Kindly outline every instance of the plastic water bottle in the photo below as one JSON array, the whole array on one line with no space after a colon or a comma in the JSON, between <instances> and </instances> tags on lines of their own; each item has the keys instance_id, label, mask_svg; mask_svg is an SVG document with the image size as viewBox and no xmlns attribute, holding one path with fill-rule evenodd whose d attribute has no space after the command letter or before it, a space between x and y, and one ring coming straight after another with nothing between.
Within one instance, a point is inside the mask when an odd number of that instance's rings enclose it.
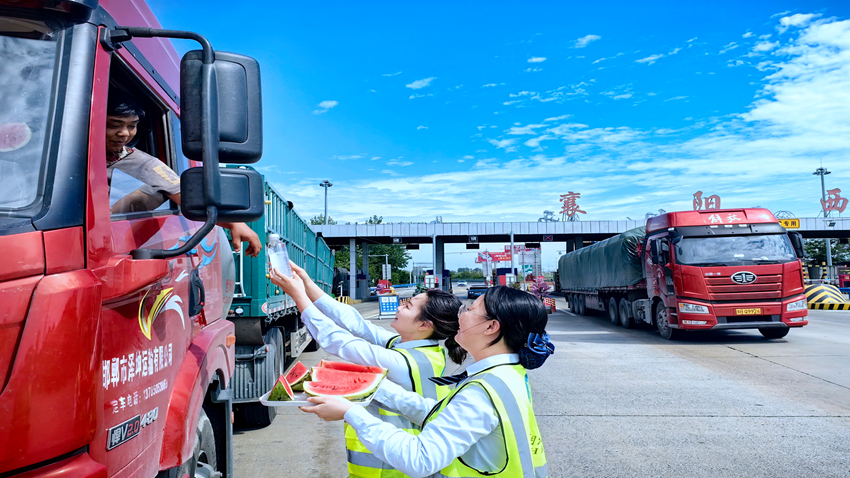
<instances>
[{"instance_id":1,"label":"plastic water bottle","mask_svg":"<svg viewBox=\"0 0 850 478\"><path fill-rule=\"evenodd\" d=\"M275 270L286 276L291 278L293 274L289 261L288 254L285 245L281 242L278 234L270 234L268 247L269 259L271 266L271 272L273 275Z\"/></svg>"}]
</instances>

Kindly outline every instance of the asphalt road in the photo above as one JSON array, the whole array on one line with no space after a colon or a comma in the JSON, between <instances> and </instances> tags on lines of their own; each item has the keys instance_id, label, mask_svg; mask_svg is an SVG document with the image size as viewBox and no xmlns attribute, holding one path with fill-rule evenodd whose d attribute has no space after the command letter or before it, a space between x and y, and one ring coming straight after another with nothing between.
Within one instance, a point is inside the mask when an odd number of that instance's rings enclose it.
<instances>
[{"instance_id":1,"label":"asphalt road","mask_svg":"<svg viewBox=\"0 0 850 478\"><path fill-rule=\"evenodd\" d=\"M655 331L644 329L628 330L612 325L602 316L583 317L560 311L550 316L549 332L558 349L545 366L529 374L551 477L742 477L850 477L850 312L810 311L810 324L778 340L766 340L756 331L731 331L690 336L678 342L663 341ZM236 476L346 477L342 423L327 423L295 409L279 408L276 421L265 429L236 432ZM312 366L327 355L320 351L302 356L304 363ZM366 318L377 313L376 302L357 305ZM558 299L559 310L565 310L566 303ZM375 321L386 326L389 320Z\"/></svg>"}]
</instances>

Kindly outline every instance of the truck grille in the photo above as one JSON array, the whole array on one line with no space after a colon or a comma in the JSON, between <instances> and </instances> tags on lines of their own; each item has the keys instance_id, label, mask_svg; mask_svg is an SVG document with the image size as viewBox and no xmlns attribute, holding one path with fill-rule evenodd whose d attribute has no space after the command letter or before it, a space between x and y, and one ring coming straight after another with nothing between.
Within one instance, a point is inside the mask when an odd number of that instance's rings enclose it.
<instances>
[{"instance_id":1,"label":"truck grille","mask_svg":"<svg viewBox=\"0 0 850 478\"><path fill-rule=\"evenodd\" d=\"M707 286L710 300L715 301L739 301L773 299L778 299L782 298L782 275L759 275L755 283L747 284L736 284L732 282L731 275L719 277L706 277Z\"/></svg>"}]
</instances>

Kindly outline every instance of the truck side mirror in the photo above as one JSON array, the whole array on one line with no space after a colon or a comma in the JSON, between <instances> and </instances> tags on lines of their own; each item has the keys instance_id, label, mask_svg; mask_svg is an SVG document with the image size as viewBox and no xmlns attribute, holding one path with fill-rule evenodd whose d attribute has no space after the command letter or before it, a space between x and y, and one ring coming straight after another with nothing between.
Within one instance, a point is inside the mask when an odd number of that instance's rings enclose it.
<instances>
[{"instance_id":1,"label":"truck side mirror","mask_svg":"<svg viewBox=\"0 0 850 478\"><path fill-rule=\"evenodd\" d=\"M802 259L807 257L806 254L802 238L802 235L798 232L789 232L789 239L790 239L795 252L798 258Z\"/></svg>"},{"instance_id":2,"label":"truck side mirror","mask_svg":"<svg viewBox=\"0 0 850 478\"><path fill-rule=\"evenodd\" d=\"M669 245L667 242L662 241L660 244L660 251L659 255L660 255L661 262L664 266L670 262Z\"/></svg>"},{"instance_id":3,"label":"truck side mirror","mask_svg":"<svg viewBox=\"0 0 850 478\"><path fill-rule=\"evenodd\" d=\"M216 206L218 210L218 222L251 222L259 220L264 214L265 195L263 177L257 172L251 169L224 168L220 170L221 192L218 203L212 205L204 196L204 175L203 168L198 167L188 169L181 174L181 212L187 219L204 222L207 218L207 206Z\"/></svg>"},{"instance_id":4,"label":"truck side mirror","mask_svg":"<svg viewBox=\"0 0 850 478\"><path fill-rule=\"evenodd\" d=\"M217 96L218 144L219 162L245 164L257 162L262 157L262 113L260 72L258 62L252 58L232 53L216 51L213 66L215 71L213 92ZM203 53L200 49L186 53L181 62L180 90L182 141L183 152L188 159L203 161L201 134L203 122L202 109L203 94L201 84Z\"/></svg>"}]
</instances>

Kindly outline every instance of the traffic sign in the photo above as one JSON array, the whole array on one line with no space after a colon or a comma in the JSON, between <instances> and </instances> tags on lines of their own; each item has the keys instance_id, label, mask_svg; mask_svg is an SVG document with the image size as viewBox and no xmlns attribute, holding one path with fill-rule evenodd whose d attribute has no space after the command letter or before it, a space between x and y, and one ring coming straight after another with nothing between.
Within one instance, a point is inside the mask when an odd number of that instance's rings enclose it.
<instances>
[{"instance_id":1,"label":"traffic sign","mask_svg":"<svg viewBox=\"0 0 850 478\"><path fill-rule=\"evenodd\" d=\"M533 266L530 264L525 264L521 267L523 267L523 275L527 275L532 273L533 271Z\"/></svg>"},{"instance_id":2,"label":"traffic sign","mask_svg":"<svg viewBox=\"0 0 850 478\"><path fill-rule=\"evenodd\" d=\"M543 240L543 242L553 242L553 235L544 235Z\"/></svg>"},{"instance_id":3,"label":"traffic sign","mask_svg":"<svg viewBox=\"0 0 850 478\"><path fill-rule=\"evenodd\" d=\"M799 229L800 227L800 220L796 218L792 219L779 219L780 224L785 228L788 229Z\"/></svg>"},{"instance_id":4,"label":"traffic sign","mask_svg":"<svg viewBox=\"0 0 850 478\"><path fill-rule=\"evenodd\" d=\"M379 296L379 303L380 309L379 316L380 318L389 317L394 317L398 309L399 301L399 297L396 295L390 295L386 296Z\"/></svg>"},{"instance_id":5,"label":"traffic sign","mask_svg":"<svg viewBox=\"0 0 850 478\"><path fill-rule=\"evenodd\" d=\"M389 264L382 264L382 279L385 280L391 280L392 278L392 266Z\"/></svg>"}]
</instances>

